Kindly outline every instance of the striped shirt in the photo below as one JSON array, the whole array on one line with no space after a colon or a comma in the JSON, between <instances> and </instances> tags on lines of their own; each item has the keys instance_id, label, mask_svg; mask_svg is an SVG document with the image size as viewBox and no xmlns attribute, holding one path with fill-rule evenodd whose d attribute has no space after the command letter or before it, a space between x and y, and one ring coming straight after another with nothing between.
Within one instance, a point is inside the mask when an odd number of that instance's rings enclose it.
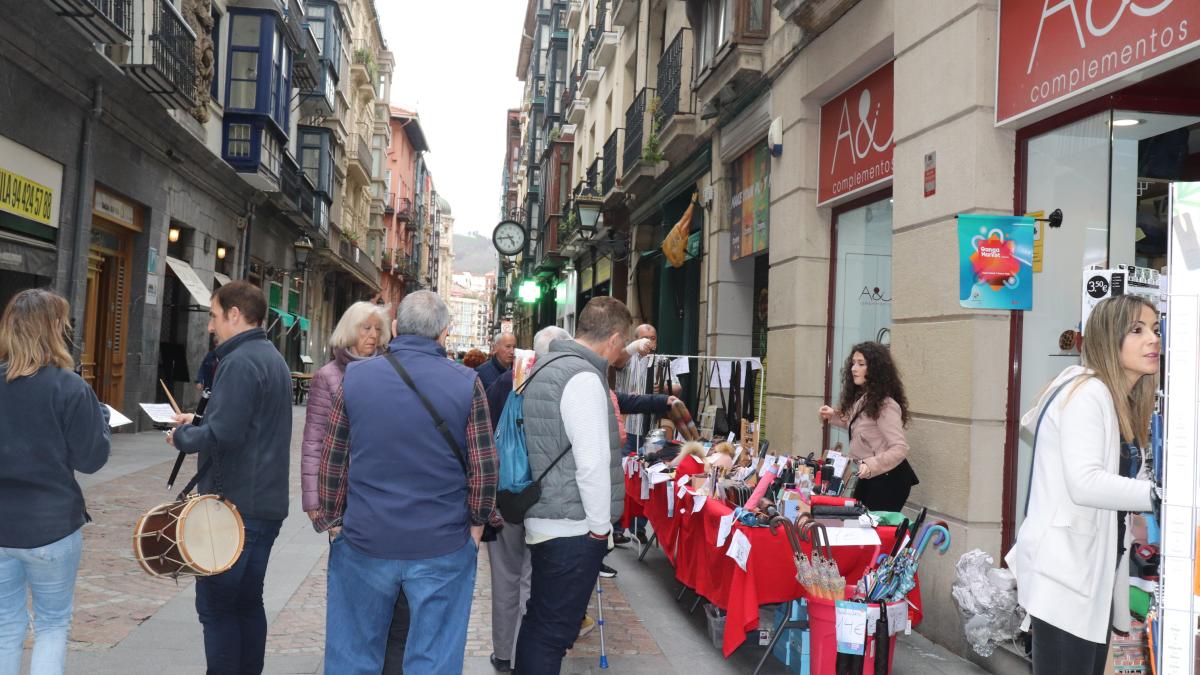
<instances>
[{"instance_id":1,"label":"striped shirt","mask_svg":"<svg viewBox=\"0 0 1200 675\"><path fill-rule=\"evenodd\" d=\"M656 366L660 363L669 363L670 359L653 354L644 356L634 353L623 369L617 372L615 390L622 393L637 394L655 393L649 391L647 386L652 366ZM636 435L639 439L647 433L646 425L646 414L630 414L625 416L625 433ZM678 385L680 380L672 373L670 377L671 385Z\"/></svg>"}]
</instances>

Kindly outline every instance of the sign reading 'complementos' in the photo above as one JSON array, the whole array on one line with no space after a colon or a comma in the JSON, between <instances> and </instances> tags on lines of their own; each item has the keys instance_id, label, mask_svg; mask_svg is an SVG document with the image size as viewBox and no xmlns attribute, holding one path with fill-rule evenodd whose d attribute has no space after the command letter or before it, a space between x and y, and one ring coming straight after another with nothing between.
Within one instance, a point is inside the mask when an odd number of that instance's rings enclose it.
<instances>
[{"instance_id":1,"label":"sign reading 'complementos'","mask_svg":"<svg viewBox=\"0 0 1200 675\"><path fill-rule=\"evenodd\" d=\"M1200 45L1200 3L1196 0L1004 0L1001 5L997 94L997 124L1008 122L1067 98L1099 87L1113 80Z\"/></svg>"},{"instance_id":2,"label":"sign reading 'complementos'","mask_svg":"<svg viewBox=\"0 0 1200 675\"><path fill-rule=\"evenodd\" d=\"M892 177L892 164L894 145L893 113L894 85L893 63L890 62L821 106L820 118L818 202L822 204L841 199L886 181Z\"/></svg>"}]
</instances>

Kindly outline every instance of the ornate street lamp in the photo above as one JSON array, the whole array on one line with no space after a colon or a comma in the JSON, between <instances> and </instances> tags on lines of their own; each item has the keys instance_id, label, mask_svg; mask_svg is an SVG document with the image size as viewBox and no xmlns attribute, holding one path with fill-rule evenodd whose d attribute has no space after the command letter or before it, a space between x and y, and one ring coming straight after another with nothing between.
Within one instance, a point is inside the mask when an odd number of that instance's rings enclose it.
<instances>
[{"instance_id":1,"label":"ornate street lamp","mask_svg":"<svg viewBox=\"0 0 1200 675\"><path fill-rule=\"evenodd\" d=\"M584 239L590 239L596 232L603 204L603 200L593 187L588 185L575 197L573 205L580 234Z\"/></svg>"}]
</instances>

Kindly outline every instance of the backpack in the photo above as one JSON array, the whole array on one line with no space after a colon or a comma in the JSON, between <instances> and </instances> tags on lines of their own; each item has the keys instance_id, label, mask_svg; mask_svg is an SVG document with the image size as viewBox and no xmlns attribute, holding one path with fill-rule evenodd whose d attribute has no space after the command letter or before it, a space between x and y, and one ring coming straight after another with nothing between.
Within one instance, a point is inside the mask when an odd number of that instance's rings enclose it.
<instances>
[{"instance_id":1,"label":"backpack","mask_svg":"<svg viewBox=\"0 0 1200 675\"><path fill-rule=\"evenodd\" d=\"M527 376L519 389L515 388L508 396L495 430L495 445L498 463L497 505L506 521L516 524L523 522L525 512L536 503L540 495L540 481L569 450L569 445L535 482L530 468L524 428L523 391L542 368L538 368ZM546 363L566 357L582 358L572 353L550 359Z\"/></svg>"}]
</instances>

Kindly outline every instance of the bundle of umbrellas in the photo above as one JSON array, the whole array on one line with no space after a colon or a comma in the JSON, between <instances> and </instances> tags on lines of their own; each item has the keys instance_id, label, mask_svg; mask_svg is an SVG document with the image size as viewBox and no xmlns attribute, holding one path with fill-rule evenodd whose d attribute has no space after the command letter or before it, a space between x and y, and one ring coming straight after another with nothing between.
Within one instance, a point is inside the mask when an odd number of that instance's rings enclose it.
<instances>
[{"instance_id":1,"label":"bundle of umbrellas","mask_svg":"<svg viewBox=\"0 0 1200 675\"><path fill-rule=\"evenodd\" d=\"M879 555L875 564L858 583L856 596L871 602L892 602L902 600L915 586L915 577L920 559L931 542L943 554L949 549L951 536L944 521L940 521L920 528L925 516L924 509L910 528L907 519L897 527L896 540L892 553Z\"/></svg>"},{"instance_id":2,"label":"bundle of umbrellas","mask_svg":"<svg viewBox=\"0 0 1200 675\"><path fill-rule=\"evenodd\" d=\"M769 523L772 533L776 533L776 527L783 527L793 551L794 561L797 572L797 580L805 589L809 596L835 601L844 599L846 582L838 569L830 548L828 533L823 525L809 520L806 515L802 515L797 524L783 517L776 516ZM801 546L801 541L811 542L812 557L806 555Z\"/></svg>"}]
</instances>

